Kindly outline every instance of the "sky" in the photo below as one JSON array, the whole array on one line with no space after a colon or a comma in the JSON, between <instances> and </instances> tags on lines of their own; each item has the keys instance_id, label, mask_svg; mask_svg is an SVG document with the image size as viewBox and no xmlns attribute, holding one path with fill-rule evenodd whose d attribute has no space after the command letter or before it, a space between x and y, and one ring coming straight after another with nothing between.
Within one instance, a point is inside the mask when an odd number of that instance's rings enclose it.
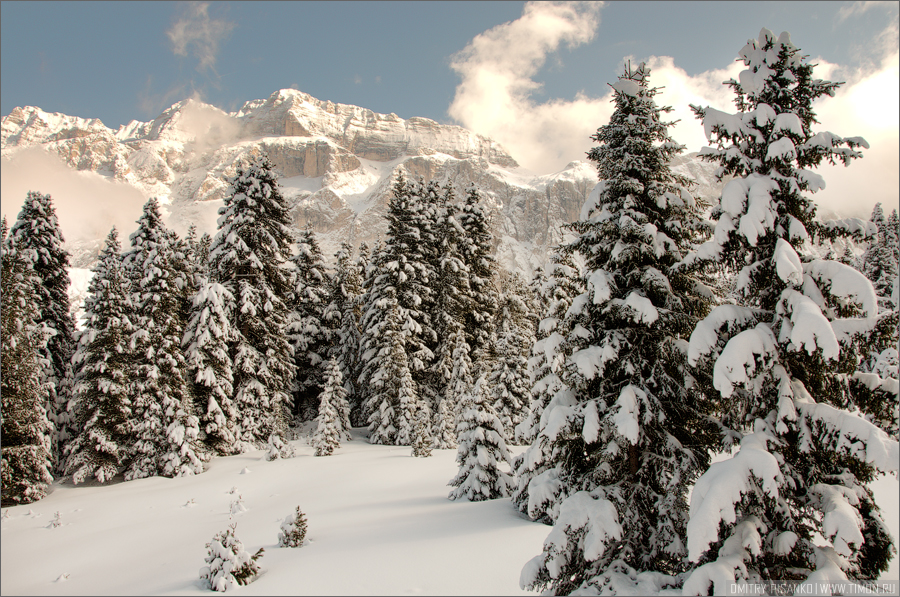
<instances>
[{"instance_id":1,"label":"sky","mask_svg":"<svg viewBox=\"0 0 900 597\"><path fill-rule=\"evenodd\" d=\"M898 112L898 2L610 2L532 3L510 2L4 2L0 3L0 113L7 115L16 106L33 105L48 111L101 120L113 130L133 120L151 120L172 104L191 96L230 112L283 88L296 88L320 98L406 117L419 116L462 126L498 140L525 168L538 173L550 173L583 156L593 143L589 138L612 114L610 88L626 61L646 61L651 68L651 85L663 87L657 102L674 107L672 135L691 153L705 145L702 127L688 108L691 102L733 112L732 93L722 82L741 71L736 53L765 26L777 34L789 30L794 43L817 64L816 76L845 83L835 96L816 103L821 128L843 136L864 136L872 147L852 166L820 169L828 185L816 198L825 209L848 215L868 216L877 200L890 209L898 203Z\"/></svg>"}]
</instances>

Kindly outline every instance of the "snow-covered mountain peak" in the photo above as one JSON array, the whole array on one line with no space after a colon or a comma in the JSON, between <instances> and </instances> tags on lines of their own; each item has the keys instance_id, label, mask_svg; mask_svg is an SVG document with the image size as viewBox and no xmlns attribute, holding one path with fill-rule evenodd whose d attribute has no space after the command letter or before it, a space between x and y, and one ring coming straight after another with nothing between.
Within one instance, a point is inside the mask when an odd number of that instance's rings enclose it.
<instances>
[{"instance_id":1,"label":"snow-covered mountain peak","mask_svg":"<svg viewBox=\"0 0 900 597\"><path fill-rule=\"evenodd\" d=\"M584 201L597 181L594 165L574 160L558 173L538 174L526 171L495 141L458 126L442 124L427 118L380 114L366 108L322 100L295 89L280 89L266 98L246 102L238 111L230 113L192 98L175 103L150 122L134 120L114 131L98 120L46 113L34 107L18 108L2 119L2 154L12 164L31 147L58 157L70 171L92 172L138 191L144 197L166 197L170 225L182 234L192 222L202 232L215 233L217 211L229 189L227 181L245 155L264 151L274 163L298 227L309 225L318 233L324 254L330 256L343 241L372 244L386 229L385 215L393 181L401 170L408 177L450 183L460 192L474 182L492 213L499 260L507 267L529 273L547 259L549 249L563 239L562 225L577 219ZM677 165L708 188L712 187L712 167L694 158L684 158ZM74 265L89 266L102 239L67 236L73 249L94 247L73 259ZM35 189L62 197L75 187L55 178L57 184ZM3 197L4 204L24 201L23 197ZM93 198L85 196L85 211L91 211ZM99 220L94 228L104 229Z\"/></svg>"}]
</instances>

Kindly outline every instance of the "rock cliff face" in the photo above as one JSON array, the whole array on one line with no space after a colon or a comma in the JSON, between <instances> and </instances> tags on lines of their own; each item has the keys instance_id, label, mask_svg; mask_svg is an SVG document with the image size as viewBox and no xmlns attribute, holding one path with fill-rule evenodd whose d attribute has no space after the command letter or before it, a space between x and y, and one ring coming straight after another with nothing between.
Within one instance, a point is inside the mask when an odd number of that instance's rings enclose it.
<instances>
[{"instance_id":1,"label":"rock cliff face","mask_svg":"<svg viewBox=\"0 0 900 597\"><path fill-rule=\"evenodd\" d=\"M384 234L391 184L400 170L407 176L452 183L461 200L468 184L476 184L492 214L495 240L501 264L528 274L547 260L548 251L564 237L563 225L578 218L582 204L598 180L592 165L577 160L558 173L540 176L525 173L498 143L457 126L443 125L425 118L402 119L394 114L378 114L364 108L322 101L295 90L280 90L266 99L247 102L239 111L230 114L191 99L176 103L151 122L133 121L114 132L99 121L46 113L35 107L16 108L1 120L0 151L13 165L20 150L37 147L57 156L73 170L94 172L136 188L145 197L158 196L169 205L170 225L183 232L193 222L201 232L215 233L218 206L228 191L227 181L244 155L265 152L276 166L297 227L309 225L317 232L325 256L331 256L342 241L372 243ZM711 166L691 157L682 157L673 165L701 183L699 193L716 193ZM102 239L69 239L75 267L89 267ZM132 231L121 230L124 240ZM2 198L17 203L21 198Z\"/></svg>"}]
</instances>

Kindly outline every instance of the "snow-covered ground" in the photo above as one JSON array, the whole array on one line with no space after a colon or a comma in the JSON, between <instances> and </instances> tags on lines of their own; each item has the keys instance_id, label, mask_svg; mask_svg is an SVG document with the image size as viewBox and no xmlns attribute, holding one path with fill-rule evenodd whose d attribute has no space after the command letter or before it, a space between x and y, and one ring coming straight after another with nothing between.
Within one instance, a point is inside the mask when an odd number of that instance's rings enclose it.
<instances>
[{"instance_id":1,"label":"snow-covered ground","mask_svg":"<svg viewBox=\"0 0 900 597\"><path fill-rule=\"evenodd\" d=\"M331 457L316 457L304 440L295 441L297 458L267 462L262 451L213 460L207 473L194 477L172 479L157 477L103 486L56 484L48 497L33 504L3 509L0 591L3 595L115 595L212 594L202 586L198 571L205 565L206 543L230 524L231 506L240 494L247 511L234 516L237 536L251 553L265 547L259 580L236 591L248 595L496 595L529 594L518 587L519 574L526 561L539 554L550 527L524 519L507 498L477 503L448 500L448 482L457 473L456 450L435 450L430 458L413 458L408 447L369 445L362 437L363 429L356 429L354 441L344 443ZM281 522L299 506L308 519L307 545L293 549L276 547ZM51 528L56 512L60 512L62 526Z\"/></svg>"},{"instance_id":2,"label":"snow-covered ground","mask_svg":"<svg viewBox=\"0 0 900 597\"><path fill-rule=\"evenodd\" d=\"M55 484L49 497L33 504L3 509L0 588L2 595L210 595L198 577L206 555L205 544L232 522L237 522L236 534L250 553L265 547L259 580L236 591L246 595L498 595L529 594L518 587L519 572L528 560L539 553L550 527L524 519L507 498L477 503L449 501L447 482L456 474L455 450L435 450L431 458L413 458L408 447L369 445L363 438L364 429L354 429L354 441L346 442L330 457L316 457L304 440L295 441L297 458L267 462L262 451L213 460L209 471L196 477L172 479L156 477L106 486ZM280 523L299 506L308 519L307 544L295 549L276 547ZM873 484L891 533L897 538L900 521L897 478L889 475ZM232 503L240 497L248 511L231 516ZM883 579L896 580L899 576L896 558ZM62 525L50 526L58 511Z\"/></svg>"}]
</instances>

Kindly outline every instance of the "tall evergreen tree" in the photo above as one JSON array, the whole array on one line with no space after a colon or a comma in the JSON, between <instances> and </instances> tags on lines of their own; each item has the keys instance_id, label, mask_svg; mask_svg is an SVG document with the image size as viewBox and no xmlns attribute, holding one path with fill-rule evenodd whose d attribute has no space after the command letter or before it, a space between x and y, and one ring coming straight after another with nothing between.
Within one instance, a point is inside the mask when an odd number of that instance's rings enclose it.
<instances>
[{"instance_id":1,"label":"tall evergreen tree","mask_svg":"<svg viewBox=\"0 0 900 597\"><path fill-rule=\"evenodd\" d=\"M135 436L134 453L125 474L127 480L155 475L176 476L197 474L203 471L203 463L207 456L199 440L199 426L185 357L181 343L184 334L188 309L186 304L193 284L193 273L179 239L163 225L158 201L152 197L145 205L137 231L131 235L131 248L123 257L123 264L132 284L132 300L136 314L136 328L130 340L130 348L137 360L131 387L133 403L132 425Z\"/></svg>"},{"instance_id":2,"label":"tall evergreen tree","mask_svg":"<svg viewBox=\"0 0 900 597\"><path fill-rule=\"evenodd\" d=\"M300 234L297 243L297 254L290 259L294 265L294 287L291 302L292 311L287 328L288 338L293 349L296 368L293 397L295 414L302 422L314 419L318 410L318 398L323 386L324 363L328 356L328 330L324 321L324 311L328 303L327 278L321 252L312 229L306 228Z\"/></svg>"},{"instance_id":3,"label":"tall evergreen tree","mask_svg":"<svg viewBox=\"0 0 900 597\"><path fill-rule=\"evenodd\" d=\"M898 265L896 247L896 232L892 232L883 212L881 203L876 203L869 221L876 225L877 232L871 240L861 258L861 270L873 284L880 303L883 308L891 308L891 294L894 282L898 275Z\"/></svg>"},{"instance_id":4,"label":"tall evergreen tree","mask_svg":"<svg viewBox=\"0 0 900 597\"><path fill-rule=\"evenodd\" d=\"M574 299L584 292L584 284L575 265L571 247L564 246L556 248L549 261L550 277L539 291L543 297L540 301L547 305L544 317L539 324L529 363L532 380L531 393L531 404L526 418L515 429L517 439L528 448L513 460L516 485L512 498L519 510L534 520L551 523L558 517L560 503L567 497L559 480L559 463L553 456L553 445L542 436L541 441L535 441L541 428L547 425L543 412L548 409L552 412L552 400L569 400L569 392L558 393L566 388L562 380L565 355L556 349L570 333L566 315Z\"/></svg>"},{"instance_id":5,"label":"tall evergreen tree","mask_svg":"<svg viewBox=\"0 0 900 597\"><path fill-rule=\"evenodd\" d=\"M286 265L290 258L290 217L287 204L280 191L271 162L264 156L251 158L250 164L239 166L235 177L231 179L232 191L224 200L224 206L220 209L219 228L210 248L211 280L224 285L236 302L228 305L235 337L228 348L234 367L234 405L237 410L241 441L263 447L273 432L287 433L291 403L290 384L296 370L286 332L289 310L283 299L293 291Z\"/></svg>"},{"instance_id":6,"label":"tall evergreen tree","mask_svg":"<svg viewBox=\"0 0 900 597\"><path fill-rule=\"evenodd\" d=\"M62 453L74 434L72 394L73 373L71 369L71 360L74 353L74 321L71 314L68 292L70 281L68 272L70 255L64 247L64 240L50 195L29 191L24 205L10 233L12 239L24 253L33 257L32 266L34 291L39 317L38 322L52 332L40 349L42 359L47 365L44 370L43 382L47 384L48 399L45 409L52 425L51 437L53 466L59 470L63 467Z\"/></svg>"},{"instance_id":7,"label":"tall evergreen tree","mask_svg":"<svg viewBox=\"0 0 900 597\"><path fill-rule=\"evenodd\" d=\"M491 389L493 402L504 429L504 437L508 445L516 444L515 429L526 417L531 401L528 366L528 357L535 340L531 309L532 300L522 279L517 273L505 274L501 275L501 292L494 329L490 368L487 379Z\"/></svg>"},{"instance_id":8,"label":"tall evergreen tree","mask_svg":"<svg viewBox=\"0 0 900 597\"><path fill-rule=\"evenodd\" d=\"M362 282L358 263L352 262L352 247L347 243L342 243L340 250L335 255L336 264L334 273L329 279L328 292L329 302L323 313L323 320L329 333L328 350L330 357L336 359L341 373L348 400L355 400L358 393L354 379L354 374L358 369L360 341L359 321L361 316L361 306Z\"/></svg>"},{"instance_id":9,"label":"tall evergreen tree","mask_svg":"<svg viewBox=\"0 0 900 597\"><path fill-rule=\"evenodd\" d=\"M136 366L135 358L127 346L135 328L136 314L131 300L130 285L123 266L117 229L113 228L108 235L91 279L84 308L85 326L79 336L79 344L73 362L77 370L75 389L77 434L70 445L66 470L76 484L93 477L102 483L109 481L130 463L131 456L130 449L134 439L132 431L133 402L129 388Z\"/></svg>"},{"instance_id":10,"label":"tall evergreen tree","mask_svg":"<svg viewBox=\"0 0 900 597\"><path fill-rule=\"evenodd\" d=\"M2 505L6 506L36 501L44 497L51 482L51 426L44 408L48 386L43 381L41 352L47 340L42 327L37 324L40 316L35 289L32 249L23 249L7 237L7 225L5 217L2 222L2 290L0 294L0 319L2 330L2 371L0 375L2 407L2 468L0 472L2 479Z\"/></svg>"},{"instance_id":11,"label":"tall evergreen tree","mask_svg":"<svg viewBox=\"0 0 900 597\"><path fill-rule=\"evenodd\" d=\"M235 335L232 325L233 315L227 310L235 305L234 298L222 284L201 279L201 285L193 299L193 309L182 341L186 362L193 380L193 392L198 415L202 441L219 455L226 455L244 451L237 441L240 434L237 421L238 414L233 401L233 364L228 349Z\"/></svg>"},{"instance_id":12,"label":"tall evergreen tree","mask_svg":"<svg viewBox=\"0 0 900 597\"><path fill-rule=\"evenodd\" d=\"M545 410L547 424L541 427L534 442L549 446L548 470L556 465L559 492L566 495L542 554L535 557L522 572L522 585L534 588L550 587L557 595L577 591L638 591L633 581L643 571L673 575L683 572L686 552L684 548L688 489L709 459L704 433L704 415L695 384L686 369L685 339L712 299L712 292L692 276L672 270L698 238L701 229L700 208L687 190L690 181L671 172L667 162L684 148L673 141L661 116L671 108L659 108L654 100L657 90L648 86L649 70L642 63L635 69L629 64L613 88L615 108L608 125L601 126L592 139L600 143L588 153L604 183L594 209L571 227L579 235L570 246L585 258L584 293L574 298L565 316L567 334L558 348L565 362L560 371L565 388Z\"/></svg>"},{"instance_id":13,"label":"tall evergreen tree","mask_svg":"<svg viewBox=\"0 0 900 597\"><path fill-rule=\"evenodd\" d=\"M346 391L343 386L341 371L336 359L332 358L326 362L325 384L320 395L318 414L316 418L317 427L311 439L311 445L314 449L316 457L330 455L336 448L340 447L341 440L351 439L349 424L349 406L346 399Z\"/></svg>"},{"instance_id":14,"label":"tall evergreen tree","mask_svg":"<svg viewBox=\"0 0 900 597\"><path fill-rule=\"evenodd\" d=\"M461 399L471 388L472 364L465 332L468 314L472 311L474 304L469 278L469 270L463 259L463 253L470 245L464 229L457 221L452 203L452 187L444 189L444 197L434 204L438 206L435 239L436 245L434 269L438 273L433 287L434 297L431 317L438 339L434 352L435 358L432 364L429 379L432 388L432 400L440 417L442 403L446 402L444 413L450 417L458 411ZM443 422L439 420L436 427L442 430L438 447L456 447L455 437L455 419ZM466 377L466 387L460 387L461 375ZM461 351L460 341L465 343L464 356Z\"/></svg>"},{"instance_id":15,"label":"tall evergreen tree","mask_svg":"<svg viewBox=\"0 0 900 597\"><path fill-rule=\"evenodd\" d=\"M724 262L737 272L735 294L739 303L720 305L699 323L690 340L689 357L723 399L717 401L726 449L739 445L728 460L711 465L694 486L687 532L688 557L698 566L683 584L686 595L725 590L717 579L730 577L744 582L759 579L834 580L841 578L874 578L887 567L893 546L867 484L879 470L897 470L898 444L854 412L855 397L848 379L858 363L860 342L868 335L865 328L877 322L878 308L871 282L852 268L805 253L805 241L817 227L815 203L805 194L824 188L823 178L809 169L825 161L849 163L867 143L859 137L843 138L829 132L814 133L814 100L833 93L841 84L813 78L813 67L785 33L777 37L765 29L738 54L747 68L727 83L736 93L736 115L694 106L709 138L719 146L706 154L719 164L718 176L732 175L713 213L717 220L714 237L687 260ZM813 542L817 532L828 540L824 547Z\"/></svg>"},{"instance_id":16,"label":"tall evergreen tree","mask_svg":"<svg viewBox=\"0 0 900 597\"><path fill-rule=\"evenodd\" d=\"M366 301L362 321L363 337L362 346L364 367L359 381L367 390L362 412L369 424L369 442L409 445L416 406L419 400L420 384L416 381L417 373L425 371L434 356L429 347L436 335L430 325L429 315L420 308L431 293L428 283L432 280L423 252L421 227L416 223L421 219L422 206L420 184L407 182L401 175L394 186L388 214L388 233L384 246L374 257L372 267L367 276Z\"/></svg>"},{"instance_id":17,"label":"tall evergreen tree","mask_svg":"<svg viewBox=\"0 0 900 597\"><path fill-rule=\"evenodd\" d=\"M462 254L462 260L468 272L472 303L465 317L468 342L472 349L476 371L480 371L486 359L485 354L490 344L492 326L498 303L498 293L495 283L497 264L493 256L492 237L489 219L480 200L480 196L475 186L467 188L466 200L458 219L466 235L467 242Z\"/></svg>"},{"instance_id":18,"label":"tall evergreen tree","mask_svg":"<svg viewBox=\"0 0 900 597\"><path fill-rule=\"evenodd\" d=\"M492 406L486 379L484 375L476 381L471 393L463 400L457 430L457 436L459 444L456 461L459 465L458 474L447 484L455 488L448 496L451 500L465 498L471 501L482 501L508 496L513 484L510 474L501 469L501 464L510 462L510 456L504 440L504 431L496 411Z\"/></svg>"}]
</instances>

